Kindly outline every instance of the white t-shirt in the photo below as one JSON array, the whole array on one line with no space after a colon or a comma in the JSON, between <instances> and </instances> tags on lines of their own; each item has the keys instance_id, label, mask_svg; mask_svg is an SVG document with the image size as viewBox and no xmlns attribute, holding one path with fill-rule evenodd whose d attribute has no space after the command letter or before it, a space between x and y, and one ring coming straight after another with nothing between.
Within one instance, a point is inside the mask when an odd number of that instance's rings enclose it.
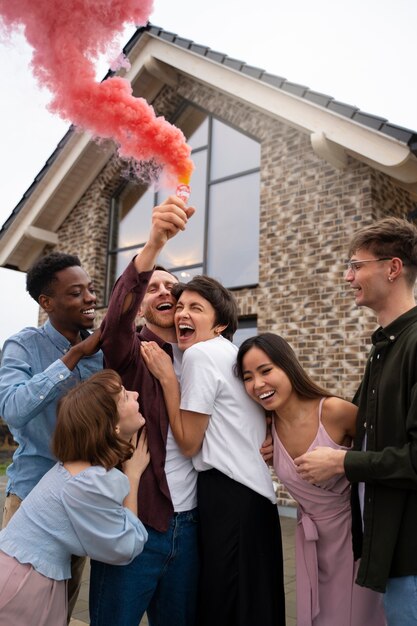
<instances>
[{"instance_id":1,"label":"white t-shirt","mask_svg":"<svg viewBox=\"0 0 417 626\"><path fill-rule=\"evenodd\" d=\"M165 472L175 513L176 512L182 512L191 510L197 506L197 473L190 458L185 457L181 452L173 436L170 426L169 425L167 437L166 448ZM171 344L173 349L174 363L174 369L178 379L180 378L182 353L176 344Z\"/></svg>"},{"instance_id":2,"label":"white t-shirt","mask_svg":"<svg viewBox=\"0 0 417 626\"><path fill-rule=\"evenodd\" d=\"M249 398L241 381L235 376L233 368L236 361L237 347L220 335L213 339L195 344L186 350L183 357L181 379L181 409L209 415L209 422L200 452L193 459L194 467L199 471L215 468L234 480L248 487L271 500L275 505L276 499L269 470L258 450L266 437L266 420L262 408Z\"/></svg>"}]
</instances>

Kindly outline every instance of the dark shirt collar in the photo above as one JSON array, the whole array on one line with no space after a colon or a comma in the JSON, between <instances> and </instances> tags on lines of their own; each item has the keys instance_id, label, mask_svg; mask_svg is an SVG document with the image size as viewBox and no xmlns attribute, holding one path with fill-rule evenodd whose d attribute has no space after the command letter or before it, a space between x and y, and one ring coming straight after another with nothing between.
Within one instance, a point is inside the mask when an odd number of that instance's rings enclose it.
<instances>
[{"instance_id":1,"label":"dark shirt collar","mask_svg":"<svg viewBox=\"0 0 417 626\"><path fill-rule=\"evenodd\" d=\"M375 345L381 342L394 342L402 332L417 320L417 305L405 313L397 318L386 327L379 327L372 335L372 343Z\"/></svg>"},{"instance_id":2,"label":"dark shirt collar","mask_svg":"<svg viewBox=\"0 0 417 626\"><path fill-rule=\"evenodd\" d=\"M139 333L139 338L140 336L141 341L154 341L163 349L169 354L172 359L173 357L173 351L171 343L165 341L153 332L145 325L141 329Z\"/></svg>"}]
</instances>

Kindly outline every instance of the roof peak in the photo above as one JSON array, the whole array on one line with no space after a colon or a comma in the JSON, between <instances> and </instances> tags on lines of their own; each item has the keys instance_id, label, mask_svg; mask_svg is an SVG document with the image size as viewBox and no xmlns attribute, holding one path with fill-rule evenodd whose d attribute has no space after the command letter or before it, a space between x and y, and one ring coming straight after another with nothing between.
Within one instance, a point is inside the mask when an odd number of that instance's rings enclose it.
<instances>
[{"instance_id":1,"label":"roof peak","mask_svg":"<svg viewBox=\"0 0 417 626\"><path fill-rule=\"evenodd\" d=\"M162 40L190 51L261 82L303 99L348 118L358 123L396 139L409 147L411 152L417 155L417 131L412 130L395 124L380 116L363 111L356 107L337 100L331 96L314 90L306 86L288 80L280 76L272 74L263 69L248 64L244 61L231 57L224 53L216 51L205 45L199 44L190 39L182 37L173 32L167 31L149 22L147 25L138 29L123 49L127 55L143 34L148 33Z\"/></svg>"}]
</instances>

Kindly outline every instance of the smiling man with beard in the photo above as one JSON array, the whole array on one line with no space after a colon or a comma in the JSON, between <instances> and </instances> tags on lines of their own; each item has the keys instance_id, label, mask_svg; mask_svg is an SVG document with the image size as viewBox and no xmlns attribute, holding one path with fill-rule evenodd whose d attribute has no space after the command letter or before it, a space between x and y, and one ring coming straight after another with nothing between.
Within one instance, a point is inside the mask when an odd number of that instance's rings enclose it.
<instances>
[{"instance_id":1,"label":"smiling man with beard","mask_svg":"<svg viewBox=\"0 0 417 626\"><path fill-rule=\"evenodd\" d=\"M116 370L121 376L125 387L139 392L141 410L146 420L148 443L151 459L141 481L138 515L148 530L148 540L142 553L131 564L121 567L93 561L91 565L90 598L90 618L92 626L138 625L146 610L150 625L167 626L195 626L196 604L199 564L198 558L196 476L191 460L182 455L171 433L162 390L158 381L148 370L143 361L140 348L143 342L154 341L168 353L178 372L180 368L180 353L177 347L174 323L174 299L170 291L177 281L176 277L159 267L154 269L157 257L168 240L184 229L194 210L177 197L172 196L153 210L152 226L148 241L115 284L102 330L102 345L106 366ZM137 331L135 320L139 313L144 319L146 325Z\"/></svg>"},{"instance_id":2,"label":"smiling man with beard","mask_svg":"<svg viewBox=\"0 0 417 626\"><path fill-rule=\"evenodd\" d=\"M99 335L88 332L94 326L96 298L91 279L82 267L78 256L56 252L44 257L32 266L27 275L27 291L47 314L49 318L41 328L27 327L9 338L4 345L0 370L0 412L18 445L11 464L7 470L8 480L2 526L5 527L24 499L56 461L50 449L50 444L55 425L58 400L72 387L102 369L102 353L98 351ZM68 587L69 604L68 609L70 615L76 600L85 559L73 558L72 577Z\"/></svg>"}]
</instances>

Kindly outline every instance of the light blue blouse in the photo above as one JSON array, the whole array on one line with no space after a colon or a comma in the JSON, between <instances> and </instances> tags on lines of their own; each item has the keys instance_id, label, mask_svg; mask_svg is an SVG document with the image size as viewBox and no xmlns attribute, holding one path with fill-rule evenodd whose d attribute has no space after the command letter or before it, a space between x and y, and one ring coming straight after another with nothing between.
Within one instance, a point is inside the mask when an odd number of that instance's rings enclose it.
<instances>
[{"instance_id":1,"label":"light blue blouse","mask_svg":"<svg viewBox=\"0 0 417 626\"><path fill-rule=\"evenodd\" d=\"M129 563L142 551L148 535L141 521L121 503L129 491L129 480L124 474L115 468L108 471L99 466L92 466L73 476L58 462L41 480L25 499L6 527L0 533L0 550L24 563L30 563L38 572L57 581L71 577L70 563L71 555L88 556L96 560L111 564L124 565Z\"/></svg>"}]
</instances>

